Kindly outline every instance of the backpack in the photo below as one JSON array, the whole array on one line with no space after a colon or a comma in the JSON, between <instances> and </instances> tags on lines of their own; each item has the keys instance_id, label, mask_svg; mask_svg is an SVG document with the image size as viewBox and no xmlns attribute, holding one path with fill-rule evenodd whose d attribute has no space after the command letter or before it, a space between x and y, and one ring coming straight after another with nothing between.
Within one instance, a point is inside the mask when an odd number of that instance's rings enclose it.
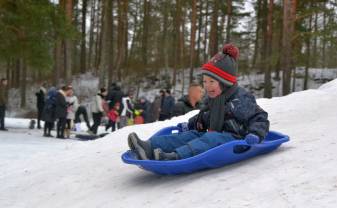
<instances>
[{"instance_id":1,"label":"backpack","mask_svg":"<svg viewBox=\"0 0 337 208\"><path fill-rule=\"evenodd\" d=\"M46 104L45 102L45 107L47 110L51 110L55 108L56 98L57 91L56 89L52 89L48 91L47 95Z\"/></svg>"}]
</instances>

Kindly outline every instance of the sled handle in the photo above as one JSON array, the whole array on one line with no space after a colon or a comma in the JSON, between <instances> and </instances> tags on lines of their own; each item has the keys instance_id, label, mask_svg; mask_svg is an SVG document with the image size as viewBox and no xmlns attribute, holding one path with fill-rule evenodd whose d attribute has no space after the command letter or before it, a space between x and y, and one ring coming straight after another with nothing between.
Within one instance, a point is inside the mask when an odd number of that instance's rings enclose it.
<instances>
[{"instance_id":1,"label":"sled handle","mask_svg":"<svg viewBox=\"0 0 337 208\"><path fill-rule=\"evenodd\" d=\"M157 136L168 135L172 134L173 131L178 131L178 133L182 131L181 130L179 127L175 126L171 126L163 128L157 132L153 135L151 137Z\"/></svg>"}]
</instances>

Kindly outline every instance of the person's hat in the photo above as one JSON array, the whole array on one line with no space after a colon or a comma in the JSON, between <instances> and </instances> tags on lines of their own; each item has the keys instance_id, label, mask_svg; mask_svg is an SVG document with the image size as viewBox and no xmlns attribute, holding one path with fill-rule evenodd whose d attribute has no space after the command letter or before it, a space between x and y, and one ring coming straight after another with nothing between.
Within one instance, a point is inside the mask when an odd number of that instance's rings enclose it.
<instances>
[{"instance_id":1,"label":"person's hat","mask_svg":"<svg viewBox=\"0 0 337 208\"><path fill-rule=\"evenodd\" d=\"M222 50L210 59L207 63L202 66L202 74L211 76L212 77L228 86L230 86L237 83L237 72L238 68L236 62L239 56L239 49L235 46L232 44L225 44Z\"/></svg>"}]
</instances>

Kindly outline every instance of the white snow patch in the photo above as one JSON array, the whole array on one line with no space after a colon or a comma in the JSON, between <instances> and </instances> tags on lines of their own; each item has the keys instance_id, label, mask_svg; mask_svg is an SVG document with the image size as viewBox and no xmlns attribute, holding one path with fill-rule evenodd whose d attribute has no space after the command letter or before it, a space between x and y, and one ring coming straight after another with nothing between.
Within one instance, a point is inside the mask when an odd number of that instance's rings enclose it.
<instances>
[{"instance_id":1,"label":"white snow patch","mask_svg":"<svg viewBox=\"0 0 337 208\"><path fill-rule=\"evenodd\" d=\"M162 127L173 125L186 120L198 111L193 111L186 115L162 122L127 127L117 131L99 140L84 142L73 140L61 140L41 137L42 132L38 130L14 129L10 127L9 132L0 132L0 207L152 207L267 207L335 207L337 203L337 144L336 140L337 130L336 126L337 120L337 80L333 80L316 90L310 90L293 93L284 97L277 97L270 99L258 99L258 103L269 113L272 130L276 130L289 135L291 140L272 153L222 168L198 172L193 174L177 176L158 176L133 166L122 163L120 156L127 148L126 136L133 131L137 132L141 138L147 138Z\"/></svg>"}]
</instances>

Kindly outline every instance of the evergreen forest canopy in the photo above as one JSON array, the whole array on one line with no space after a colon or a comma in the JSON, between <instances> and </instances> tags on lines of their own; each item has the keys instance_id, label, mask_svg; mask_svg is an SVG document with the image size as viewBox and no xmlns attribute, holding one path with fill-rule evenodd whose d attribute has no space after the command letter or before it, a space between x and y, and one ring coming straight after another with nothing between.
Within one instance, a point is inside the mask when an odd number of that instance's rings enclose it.
<instances>
[{"instance_id":1,"label":"evergreen forest canopy","mask_svg":"<svg viewBox=\"0 0 337 208\"><path fill-rule=\"evenodd\" d=\"M177 81L176 74L184 69L190 69L190 81L193 80L194 69L199 67L218 51L224 43L233 43L240 48L239 68L241 74L254 70L264 73L264 97L272 97L272 73L283 82L283 95L291 93L291 74L296 67L303 66L307 71L309 67L332 68L337 66L337 0L254 0L250 3L240 0L94 0L0 0L0 74L8 78L12 87L19 87L22 92L22 99L25 100L25 91L27 82L36 82L42 80L50 80L56 85L62 81L70 82L72 75L93 71L100 79L100 85L106 85L114 81L135 80L139 77L151 76L163 70L172 71L171 84L175 85ZM303 89L307 88L305 81Z\"/></svg>"}]
</instances>

